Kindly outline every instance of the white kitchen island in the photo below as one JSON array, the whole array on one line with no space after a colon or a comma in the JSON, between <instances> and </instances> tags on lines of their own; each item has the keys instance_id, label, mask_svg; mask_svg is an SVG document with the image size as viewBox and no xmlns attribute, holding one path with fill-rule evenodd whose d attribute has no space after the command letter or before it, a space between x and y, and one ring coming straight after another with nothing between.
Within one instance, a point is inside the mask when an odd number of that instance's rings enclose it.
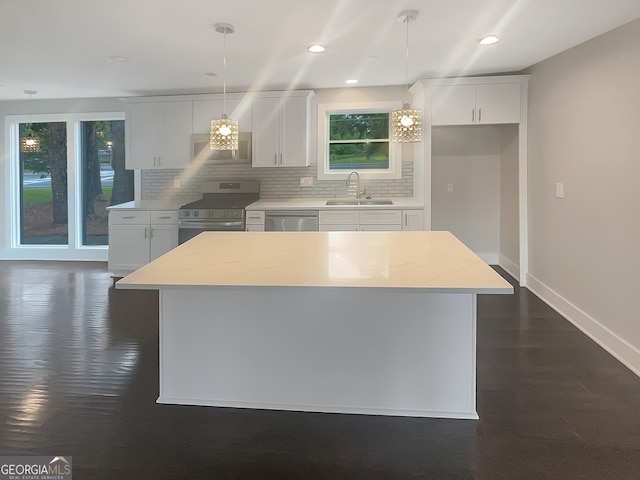
<instances>
[{"instance_id":1,"label":"white kitchen island","mask_svg":"<svg viewBox=\"0 0 640 480\"><path fill-rule=\"evenodd\" d=\"M160 403L389 415L476 419L476 295L489 293L512 294L512 286L448 232L416 232L209 232L201 234L116 283L119 289L157 289L160 293Z\"/></svg>"}]
</instances>

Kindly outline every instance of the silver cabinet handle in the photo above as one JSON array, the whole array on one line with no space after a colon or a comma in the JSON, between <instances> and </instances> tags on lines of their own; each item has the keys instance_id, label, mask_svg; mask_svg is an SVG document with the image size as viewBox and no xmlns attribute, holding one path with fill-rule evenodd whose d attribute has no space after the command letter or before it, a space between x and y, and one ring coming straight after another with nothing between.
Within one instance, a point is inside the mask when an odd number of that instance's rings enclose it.
<instances>
[{"instance_id":1,"label":"silver cabinet handle","mask_svg":"<svg viewBox=\"0 0 640 480\"><path fill-rule=\"evenodd\" d=\"M479 110L478 121L480 124L482 120L481 119L481 114L482 110L481 107Z\"/></svg>"},{"instance_id":2,"label":"silver cabinet handle","mask_svg":"<svg viewBox=\"0 0 640 480\"><path fill-rule=\"evenodd\" d=\"M153 229L151 226L150 231L150 237L152 240L153 236Z\"/></svg>"},{"instance_id":3,"label":"silver cabinet handle","mask_svg":"<svg viewBox=\"0 0 640 480\"><path fill-rule=\"evenodd\" d=\"M145 227L144 234L144 238L147 239L148 237L148 229L149 228Z\"/></svg>"},{"instance_id":4,"label":"silver cabinet handle","mask_svg":"<svg viewBox=\"0 0 640 480\"><path fill-rule=\"evenodd\" d=\"M283 155L284 154L280 153L280 165L284 164L283 163Z\"/></svg>"},{"instance_id":5,"label":"silver cabinet handle","mask_svg":"<svg viewBox=\"0 0 640 480\"><path fill-rule=\"evenodd\" d=\"M170 216L160 216L157 218L162 219L169 219L172 217Z\"/></svg>"},{"instance_id":6,"label":"silver cabinet handle","mask_svg":"<svg viewBox=\"0 0 640 480\"><path fill-rule=\"evenodd\" d=\"M127 216L121 217L124 219L131 219L135 218L134 216L130 215L131 216Z\"/></svg>"},{"instance_id":7,"label":"silver cabinet handle","mask_svg":"<svg viewBox=\"0 0 640 480\"><path fill-rule=\"evenodd\" d=\"M277 165L277 153L274 153L274 165Z\"/></svg>"},{"instance_id":8,"label":"silver cabinet handle","mask_svg":"<svg viewBox=\"0 0 640 480\"><path fill-rule=\"evenodd\" d=\"M475 109L472 109L472 123L476 122L475 121Z\"/></svg>"},{"instance_id":9,"label":"silver cabinet handle","mask_svg":"<svg viewBox=\"0 0 640 480\"><path fill-rule=\"evenodd\" d=\"M408 215L409 214L405 213L405 226L408 226Z\"/></svg>"}]
</instances>

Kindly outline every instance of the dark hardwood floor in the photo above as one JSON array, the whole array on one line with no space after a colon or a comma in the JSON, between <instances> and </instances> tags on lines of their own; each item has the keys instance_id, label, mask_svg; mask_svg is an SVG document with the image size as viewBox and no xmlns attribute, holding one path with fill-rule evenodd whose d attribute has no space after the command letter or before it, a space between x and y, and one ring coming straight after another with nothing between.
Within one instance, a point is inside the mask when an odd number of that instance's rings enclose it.
<instances>
[{"instance_id":1,"label":"dark hardwood floor","mask_svg":"<svg viewBox=\"0 0 640 480\"><path fill-rule=\"evenodd\" d=\"M103 263L0 262L0 455L72 455L75 479L481 479L485 480L548 479L640 479L640 380L527 290L516 287L515 295L478 296L478 421L304 413L159 405L155 403L158 390L158 293L115 290Z\"/></svg>"}]
</instances>

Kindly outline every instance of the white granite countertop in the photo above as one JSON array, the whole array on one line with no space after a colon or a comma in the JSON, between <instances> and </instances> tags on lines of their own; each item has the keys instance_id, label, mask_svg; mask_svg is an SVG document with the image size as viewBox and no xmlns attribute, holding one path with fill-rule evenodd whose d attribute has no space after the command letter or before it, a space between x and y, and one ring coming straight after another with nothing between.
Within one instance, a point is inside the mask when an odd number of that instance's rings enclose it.
<instances>
[{"instance_id":1,"label":"white granite countertop","mask_svg":"<svg viewBox=\"0 0 640 480\"><path fill-rule=\"evenodd\" d=\"M513 293L512 286L449 232L422 231L418 232L206 232L181 245L117 282L117 289L143 289L229 287L350 287L385 288L426 291L436 293Z\"/></svg>"},{"instance_id":2,"label":"white granite countertop","mask_svg":"<svg viewBox=\"0 0 640 480\"><path fill-rule=\"evenodd\" d=\"M175 201L151 200L139 200L137 201L131 201L107 207L108 210L115 209L138 210L178 210L183 203L178 203Z\"/></svg>"},{"instance_id":3,"label":"white granite countertop","mask_svg":"<svg viewBox=\"0 0 640 480\"><path fill-rule=\"evenodd\" d=\"M246 210L322 210L345 209L418 209L424 208L423 201L413 198L387 198L393 202L391 205L326 205L326 201L355 200L352 197L347 199L333 198L301 198L279 199L262 199L257 201L246 207ZM374 196L374 200L379 199Z\"/></svg>"}]
</instances>

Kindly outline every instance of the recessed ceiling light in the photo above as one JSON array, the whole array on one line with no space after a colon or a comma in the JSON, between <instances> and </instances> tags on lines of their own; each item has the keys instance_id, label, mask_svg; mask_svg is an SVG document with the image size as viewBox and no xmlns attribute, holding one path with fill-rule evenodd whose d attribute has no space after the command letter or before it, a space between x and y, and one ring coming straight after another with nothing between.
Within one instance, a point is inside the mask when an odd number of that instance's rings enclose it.
<instances>
[{"instance_id":1,"label":"recessed ceiling light","mask_svg":"<svg viewBox=\"0 0 640 480\"><path fill-rule=\"evenodd\" d=\"M128 63L133 61L130 57L122 56L110 56L106 58L107 61L113 63Z\"/></svg>"},{"instance_id":2,"label":"recessed ceiling light","mask_svg":"<svg viewBox=\"0 0 640 480\"><path fill-rule=\"evenodd\" d=\"M310 52L315 53L320 53L325 51L325 47L321 45L313 45L308 48L309 53Z\"/></svg>"},{"instance_id":3,"label":"recessed ceiling light","mask_svg":"<svg viewBox=\"0 0 640 480\"><path fill-rule=\"evenodd\" d=\"M356 79L349 79L345 80L345 83L348 84L354 84L358 83L358 80Z\"/></svg>"},{"instance_id":4,"label":"recessed ceiling light","mask_svg":"<svg viewBox=\"0 0 640 480\"><path fill-rule=\"evenodd\" d=\"M494 35L489 35L479 40L478 44L482 46L490 45L496 43L500 40L498 36Z\"/></svg>"}]
</instances>

